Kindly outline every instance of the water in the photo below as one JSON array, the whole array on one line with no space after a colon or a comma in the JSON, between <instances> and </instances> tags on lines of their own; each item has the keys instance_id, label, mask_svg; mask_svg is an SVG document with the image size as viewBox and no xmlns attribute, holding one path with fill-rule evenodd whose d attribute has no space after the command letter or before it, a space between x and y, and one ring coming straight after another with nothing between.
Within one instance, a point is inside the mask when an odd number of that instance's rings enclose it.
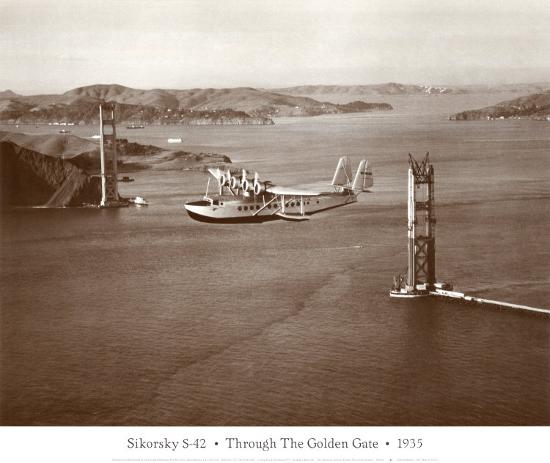
<instances>
[{"instance_id":1,"label":"water","mask_svg":"<svg viewBox=\"0 0 550 463\"><path fill-rule=\"evenodd\" d=\"M550 223L550 124L530 121L448 122L439 102L418 116L414 111L282 120L273 127L196 127L179 129L158 127L124 133L133 140L162 145L168 137L182 134L184 149L224 153L243 166L260 171L263 177L284 185L316 183L331 177L339 155L349 154L355 164L365 154L376 175L374 193L361 195L358 203L316 215L305 224L279 221L256 225L210 225L189 220L182 204L203 194L206 177L199 173L152 171L135 173L136 182L121 185L122 194L146 196L151 206L116 210L64 209L20 209L2 215L1 339L2 424L111 425L448 425L550 425L550 321L543 316L467 306L445 301L395 301L387 297L393 274L403 270L406 263L406 154L430 151L436 169L437 275L467 293L550 309L550 248L546 239ZM95 129L78 126L72 133L85 135ZM19 130L35 131L56 130L21 126Z\"/></svg>"}]
</instances>

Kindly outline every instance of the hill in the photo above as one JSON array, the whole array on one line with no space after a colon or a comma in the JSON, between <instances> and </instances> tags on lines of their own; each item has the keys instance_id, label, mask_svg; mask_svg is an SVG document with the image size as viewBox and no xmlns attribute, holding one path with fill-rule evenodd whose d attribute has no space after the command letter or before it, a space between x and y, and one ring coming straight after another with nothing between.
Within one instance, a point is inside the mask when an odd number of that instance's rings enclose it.
<instances>
[{"instance_id":1,"label":"hill","mask_svg":"<svg viewBox=\"0 0 550 463\"><path fill-rule=\"evenodd\" d=\"M537 93L498 103L495 105L486 107L479 109L466 111L458 113L450 117L451 120L469 120L492 119L525 118L540 120L550 120L550 90L541 93Z\"/></svg>"},{"instance_id":2,"label":"hill","mask_svg":"<svg viewBox=\"0 0 550 463\"><path fill-rule=\"evenodd\" d=\"M66 138L57 135L33 136L18 133L0 132L1 206L32 206L45 205L55 199L51 206L73 206L85 203L98 203L100 198L100 185L99 178L89 176L86 171L69 160L64 159L65 154L71 159L93 151L98 148L94 143L74 137Z\"/></svg>"},{"instance_id":3,"label":"hill","mask_svg":"<svg viewBox=\"0 0 550 463\"><path fill-rule=\"evenodd\" d=\"M174 123L193 124L197 123L242 124L273 124L272 117L289 116L312 116L357 111L387 110L392 109L388 104L374 103L343 108L336 104L318 101L308 97L290 95L252 88L167 90L160 89L146 90L135 89L114 84L112 85L93 85L74 89L59 95L45 95L21 96L8 91L1 93L5 95L0 101L0 120L15 122L74 122L93 123L97 122L97 104L104 102L112 102L117 103L119 121L126 122L138 121L146 123Z\"/></svg>"},{"instance_id":4,"label":"hill","mask_svg":"<svg viewBox=\"0 0 550 463\"><path fill-rule=\"evenodd\" d=\"M23 95L19 95L12 91L8 89L9 90L1 91L0 94L0 100L8 99L13 98L18 98L22 96Z\"/></svg>"}]
</instances>

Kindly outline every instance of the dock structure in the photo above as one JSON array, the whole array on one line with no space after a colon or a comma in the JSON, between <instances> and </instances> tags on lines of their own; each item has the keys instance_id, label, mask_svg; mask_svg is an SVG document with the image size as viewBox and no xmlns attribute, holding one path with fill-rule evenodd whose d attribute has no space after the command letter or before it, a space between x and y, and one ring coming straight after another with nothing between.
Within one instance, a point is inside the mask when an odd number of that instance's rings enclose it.
<instances>
[{"instance_id":1,"label":"dock structure","mask_svg":"<svg viewBox=\"0 0 550 463\"><path fill-rule=\"evenodd\" d=\"M407 227L408 247L407 270L403 273L395 276L390 296L396 298L441 297L449 298L461 302L486 305L506 309L514 309L540 313L550 315L550 309L546 309L470 296L460 292L454 291L451 284L436 281L435 262L435 200L434 195L435 185L434 168L430 162L428 152L419 164L409 152L408 187L408 216Z\"/></svg>"},{"instance_id":2,"label":"dock structure","mask_svg":"<svg viewBox=\"0 0 550 463\"><path fill-rule=\"evenodd\" d=\"M126 201L121 200L118 191L117 153L116 134L115 109L114 105L108 103L99 105L100 131L100 161L101 169L100 173L101 181L101 198L100 207L119 207L129 205Z\"/></svg>"}]
</instances>

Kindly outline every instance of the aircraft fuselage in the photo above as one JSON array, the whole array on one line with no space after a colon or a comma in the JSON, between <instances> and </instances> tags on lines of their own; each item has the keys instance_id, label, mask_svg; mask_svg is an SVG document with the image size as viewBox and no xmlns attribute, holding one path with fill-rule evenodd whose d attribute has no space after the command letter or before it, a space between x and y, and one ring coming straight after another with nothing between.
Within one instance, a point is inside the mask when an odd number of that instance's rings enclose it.
<instances>
[{"instance_id":1,"label":"aircraft fuselage","mask_svg":"<svg viewBox=\"0 0 550 463\"><path fill-rule=\"evenodd\" d=\"M346 205L357 201L357 194L346 190L342 192L333 192L321 193L315 196L273 195L268 193L259 195L240 196L222 195L211 198L186 203L185 208L192 219L206 222L238 223L247 222L259 222L278 219L298 220L302 217L310 215L320 211Z\"/></svg>"}]
</instances>

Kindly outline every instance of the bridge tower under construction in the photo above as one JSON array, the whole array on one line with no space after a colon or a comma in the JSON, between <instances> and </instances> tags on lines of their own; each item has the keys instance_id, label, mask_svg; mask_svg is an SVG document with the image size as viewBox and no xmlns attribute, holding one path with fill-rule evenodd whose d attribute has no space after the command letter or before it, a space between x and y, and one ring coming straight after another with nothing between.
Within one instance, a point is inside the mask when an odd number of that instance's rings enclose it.
<instances>
[{"instance_id":1,"label":"bridge tower under construction","mask_svg":"<svg viewBox=\"0 0 550 463\"><path fill-rule=\"evenodd\" d=\"M406 272L395 277L393 288L389 295L393 297L416 297L428 295L430 291L434 291L436 284L435 259L435 229L436 221L435 217L434 186L435 182L433 165L429 162L429 152L421 162L417 162L409 152L408 187L408 260Z\"/></svg>"},{"instance_id":2,"label":"bridge tower under construction","mask_svg":"<svg viewBox=\"0 0 550 463\"><path fill-rule=\"evenodd\" d=\"M407 252L408 262L406 271L394 277L393 287L389 294L396 298L416 298L426 296L433 296L442 297L461 302L496 306L500 308L522 310L550 315L550 309L540 308L470 296L454 290L451 283L436 281L435 270L435 231L434 192L435 182L433 165L429 162L429 152L419 164L409 152L408 187L408 248Z\"/></svg>"},{"instance_id":3,"label":"bridge tower under construction","mask_svg":"<svg viewBox=\"0 0 550 463\"><path fill-rule=\"evenodd\" d=\"M100 130L100 134L101 192L102 193L100 207L115 207L120 205L120 199L118 191L117 166L117 150L116 137L115 108L113 104L103 104L99 106Z\"/></svg>"}]
</instances>

